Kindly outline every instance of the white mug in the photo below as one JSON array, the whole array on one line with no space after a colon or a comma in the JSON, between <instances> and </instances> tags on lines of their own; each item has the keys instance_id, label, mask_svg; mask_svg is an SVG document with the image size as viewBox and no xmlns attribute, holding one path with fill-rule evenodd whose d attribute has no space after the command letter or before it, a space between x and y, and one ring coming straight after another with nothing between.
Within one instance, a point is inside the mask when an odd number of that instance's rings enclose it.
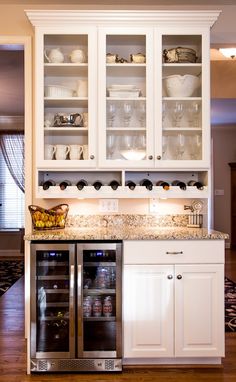
<instances>
[{"instance_id":1,"label":"white mug","mask_svg":"<svg viewBox=\"0 0 236 382\"><path fill-rule=\"evenodd\" d=\"M88 159L88 145L83 145L83 159L86 160Z\"/></svg>"},{"instance_id":2,"label":"white mug","mask_svg":"<svg viewBox=\"0 0 236 382\"><path fill-rule=\"evenodd\" d=\"M77 93L78 97L88 97L88 81L86 80L78 80L77 83Z\"/></svg>"},{"instance_id":3,"label":"white mug","mask_svg":"<svg viewBox=\"0 0 236 382\"><path fill-rule=\"evenodd\" d=\"M70 145L70 159L73 160L77 160L81 159L81 156L83 152L83 146L81 145Z\"/></svg>"},{"instance_id":4,"label":"white mug","mask_svg":"<svg viewBox=\"0 0 236 382\"><path fill-rule=\"evenodd\" d=\"M55 146L50 144L46 144L45 147L45 159L48 160L52 160L54 157L54 153L55 155L56 148Z\"/></svg>"},{"instance_id":5,"label":"white mug","mask_svg":"<svg viewBox=\"0 0 236 382\"><path fill-rule=\"evenodd\" d=\"M66 159L68 154L70 151L70 146L64 145L55 145L56 149L55 156L57 160L64 160Z\"/></svg>"}]
</instances>

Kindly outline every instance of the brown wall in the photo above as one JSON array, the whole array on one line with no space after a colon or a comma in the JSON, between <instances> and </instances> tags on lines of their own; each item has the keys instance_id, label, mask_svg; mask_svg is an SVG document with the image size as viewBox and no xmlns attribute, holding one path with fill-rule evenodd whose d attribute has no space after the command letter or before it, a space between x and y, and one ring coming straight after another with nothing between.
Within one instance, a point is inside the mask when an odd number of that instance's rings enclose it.
<instances>
[{"instance_id":1,"label":"brown wall","mask_svg":"<svg viewBox=\"0 0 236 382\"><path fill-rule=\"evenodd\" d=\"M235 84L236 76L236 58L231 60L213 61L211 63L211 98L236 98L236 88Z\"/></svg>"}]
</instances>

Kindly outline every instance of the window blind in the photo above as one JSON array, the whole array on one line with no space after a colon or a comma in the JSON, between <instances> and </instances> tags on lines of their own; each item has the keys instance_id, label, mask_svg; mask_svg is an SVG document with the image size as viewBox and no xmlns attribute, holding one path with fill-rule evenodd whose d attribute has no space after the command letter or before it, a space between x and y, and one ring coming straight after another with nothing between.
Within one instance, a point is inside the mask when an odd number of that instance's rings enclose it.
<instances>
[{"instance_id":1,"label":"window blind","mask_svg":"<svg viewBox=\"0 0 236 382\"><path fill-rule=\"evenodd\" d=\"M0 229L16 228L20 228L24 227L24 194L19 188L14 181L10 173L3 157L2 152L0 148Z\"/></svg>"}]
</instances>

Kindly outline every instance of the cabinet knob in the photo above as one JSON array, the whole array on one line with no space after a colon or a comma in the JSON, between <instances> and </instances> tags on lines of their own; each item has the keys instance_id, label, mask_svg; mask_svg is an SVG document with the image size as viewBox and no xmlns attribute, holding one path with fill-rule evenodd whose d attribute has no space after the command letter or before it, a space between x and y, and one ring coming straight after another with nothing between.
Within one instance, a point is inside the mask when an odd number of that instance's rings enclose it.
<instances>
[{"instance_id":1,"label":"cabinet knob","mask_svg":"<svg viewBox=\"0 0 236 382\"><path fill-rule=\"evenodd\" d=\"M171 275L169 275L166 277L170 280L171 279L173 279L173 275L169 274Z\"/></svg>"},{"instance_id":2,"label":"cabinet knob","mask_svg":"<svg viewBox=\"0 0 236 382\"><path fill-rule=\"evenodd\" d=\"M157 157L157 160L161 160L161 156L159 154Z\"/></svg>"},{"instance_id":3,"label":"cabinet knob","mask_svg":"<svg viewBox=\"0 0 236 382\"><path fill-rule=\"evenodd\" d=\"M92 160L96 158L95 157L94 155L90 155L90 159Z\"/></svg>"},{"instance_id":4,"label":"cabinet knob","mask_svg":"<svg viewBox=\"0 0 236 382\"><path fill-rule=\"evenodd\" d=\"M177 279L180 279L178 280L182 279L182 275L178 274L180 275L177 275Z\"/></svg>"},{"instance_id":5,"label":"cabinet knob","mask_svg":"<svg viewBox=\"0 0 236 382\"><path fill-rule=\"evenodd\" d=\"M153 158L153 155L149 155L148 158L150 160L154 159Z\"/></svg>"}]
</instances>

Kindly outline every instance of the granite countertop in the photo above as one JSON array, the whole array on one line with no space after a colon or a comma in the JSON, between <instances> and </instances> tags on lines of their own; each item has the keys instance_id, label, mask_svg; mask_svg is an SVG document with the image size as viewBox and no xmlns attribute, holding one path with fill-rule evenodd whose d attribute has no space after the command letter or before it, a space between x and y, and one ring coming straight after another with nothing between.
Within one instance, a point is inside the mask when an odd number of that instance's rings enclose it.
<instances>
[{"instance_id":1,"label":"granite countertop","mask_svg":"<svg viewBox=\"0 0 236 382\"><path fill-rule=\"evenodd\" d=\"M205 228L172 227L132 227L124 225L125 226L111 227L71 228L72 227L59 230L55 230L33 231L31 234L25 235L25 240L31 241L34 240L210 240L224 240L229 238L228 234L213 230L209 230Z\"/></svg>"}]
</instances>

